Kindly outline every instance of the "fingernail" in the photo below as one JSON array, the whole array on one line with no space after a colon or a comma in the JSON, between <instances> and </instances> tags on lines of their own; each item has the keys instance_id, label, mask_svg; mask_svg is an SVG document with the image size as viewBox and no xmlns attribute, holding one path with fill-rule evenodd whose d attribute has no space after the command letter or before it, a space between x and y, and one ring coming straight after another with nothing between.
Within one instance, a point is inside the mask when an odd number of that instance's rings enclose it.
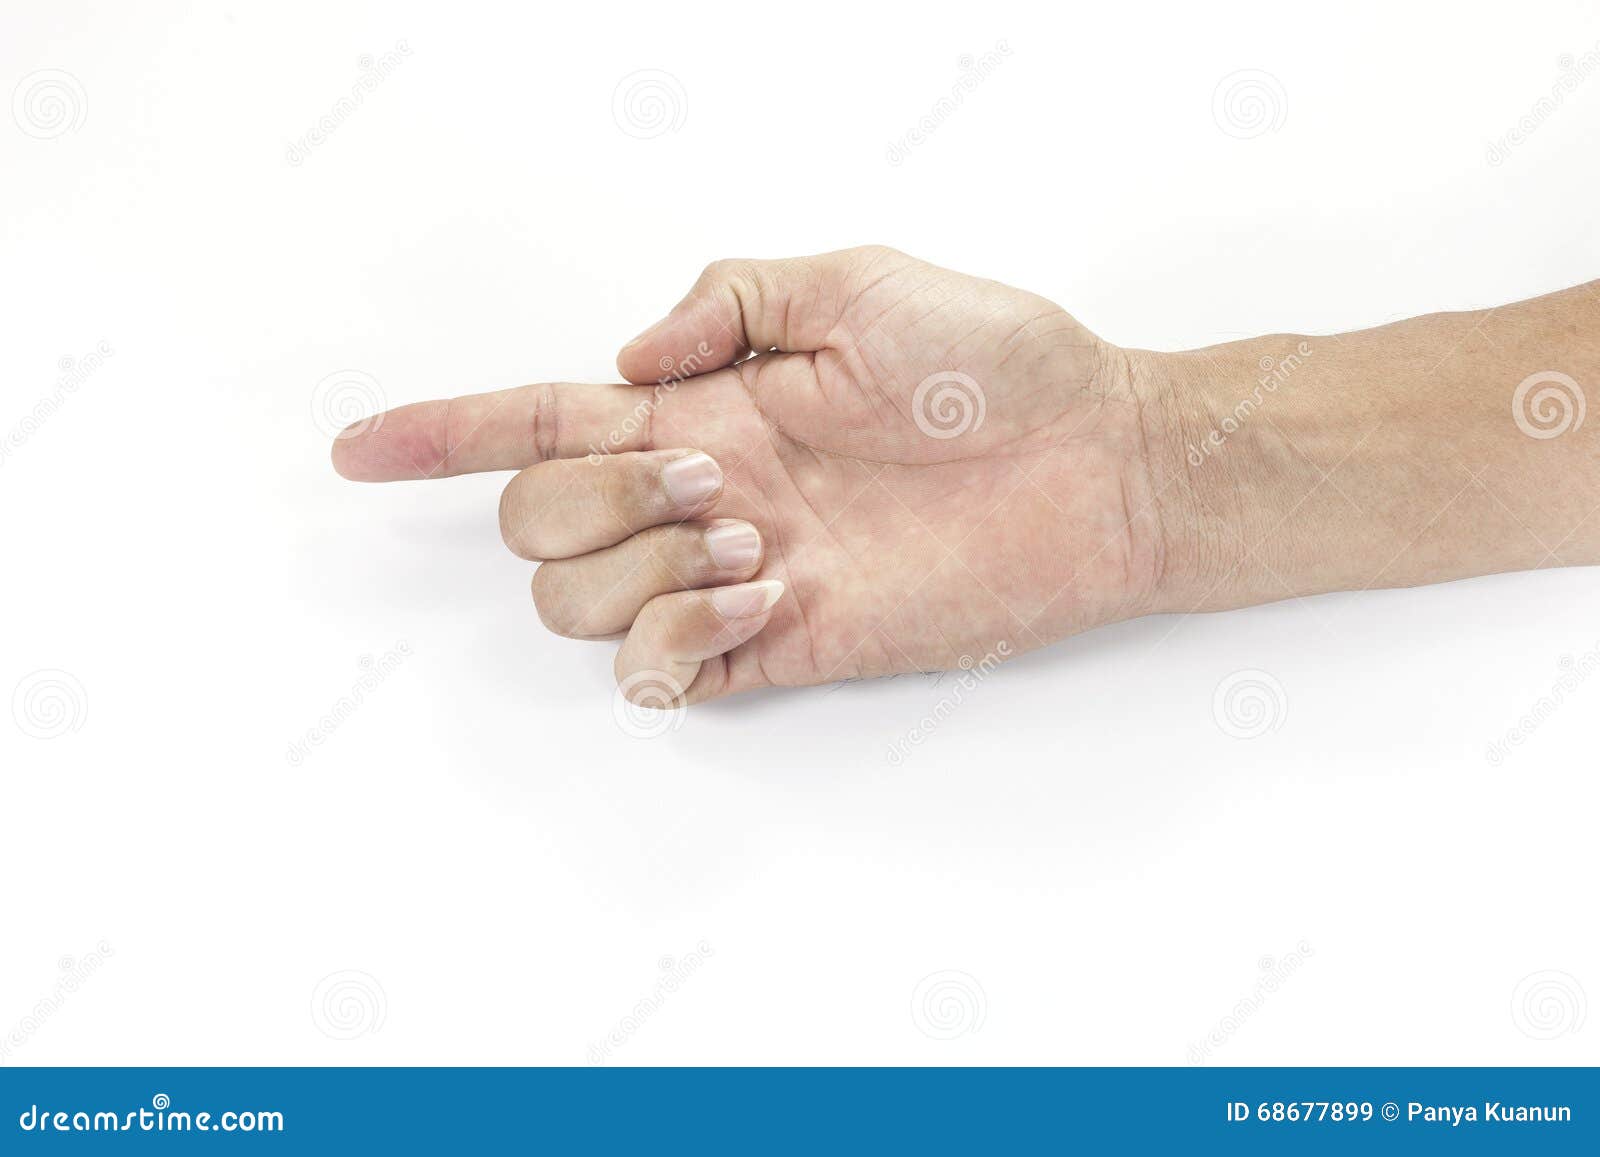
<instances>
[{"instance_id":1,"label":"fingernail","mask_svg":"<svg viewBox=\"0 0 1600 1157\"><path fill-rule=\"evenodd\" d=\"M754 564L760 554L760 537L755 528L747 523L736 522L715 526L706 532L706 544L713 561L720 568L732 571L745 570Z\"/></svg>"},{"instance_id":2,"label":"fingernail","mask_svg":"<svg viewBox=\"0 0 1600 1157\"><path fill-rule=\"evenodd\" d=\"M661 474L663 485L670 499L680 507L690 507L700 504L718 491L722 482L722 474L719 467L711 457L703 453L696 453L672 461L664 466Z\"/></svg>"},{"instance_id":3,"label":"fingernail","mask_svg":"<svg viewBox=\"0 0 1600 1157\"><path fill-rule=\"evenodd\" d=\"M753 617L769 610L783 594L785 584L777 579L715 589L710 597L714 610L724 619L736 619Z\"/></svg>"}]
</instances>

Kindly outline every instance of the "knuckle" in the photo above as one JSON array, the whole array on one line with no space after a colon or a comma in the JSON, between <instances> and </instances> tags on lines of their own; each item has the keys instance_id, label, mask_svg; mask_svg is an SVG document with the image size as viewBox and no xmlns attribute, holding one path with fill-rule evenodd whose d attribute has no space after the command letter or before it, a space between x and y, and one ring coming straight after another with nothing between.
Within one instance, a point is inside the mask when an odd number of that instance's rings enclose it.
<instances>
[{"instance_id":1,"label":"knuckle","mask_svg":"<svg viewBox=\"0 0 1600 1157\"><path fill-rule=\"evenodd\" d=\"M556 458L559 453L560 421L559 398L554 383L544 383L534 386L533 402L530 433L536 461L546 462Z\"/></svg>"},{"instance_id":2,"label":"knuckle","mask_svg":"<svg viewBox=\"0 0 1600 1157\"><path fill-rule=\"evenodd\" d=\"M653 510L659 505L662 488L659 481L660 464L643 458L615 458L608 462L602 462L590 483L602 506L626 528L632 527L639 515Z\"/></svg>"},{"instance_id":3,"label":"knuckle","mask_svg":"<svg viewBox=\"0 0 1600 1157\"><path fill-rule=\"evenodd\" d=\"M503 542L514 553L521 555L518 542L521 532L522 521L519 514L522 507L519 491L518 480L514 480L502 491L499 502L499 526Z\"/></svg>"},{"instance_id":4,"label":"knuckle","mask_svg":"<svg viewBox=\"0 0 1600 1157\"><path fill-rule=\"evenodd\" d=\"M755 287L757 263L748 259L724 258L712 262L706 266L701 276L702 286L714 289L731 289L736 293L741 289L749 289Z\"/></svg>"},{"instance_id":5,"label":"knuckle","mask_svg":"<svg viewBox=\"0 0 1600 1157\"><path fill-rule=\"evenodd\" d=\"M565 637L574 637L578 632L580 616L575 613L569 585L558 562L541 563L532 580L532 595L536 610L544 626L553 633Z\"/></svg>"}]
</instances>

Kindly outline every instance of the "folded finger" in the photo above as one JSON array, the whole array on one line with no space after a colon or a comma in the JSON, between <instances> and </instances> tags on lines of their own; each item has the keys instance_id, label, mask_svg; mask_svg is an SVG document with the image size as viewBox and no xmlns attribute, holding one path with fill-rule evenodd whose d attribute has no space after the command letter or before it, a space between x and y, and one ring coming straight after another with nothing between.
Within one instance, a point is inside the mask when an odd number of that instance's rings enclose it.
<instances>
[{"instance_id":1,"label":"folded finger","mask_svg":"<svg viewBox=\"0 0 1600 1157\"><path fill-rule=\"evenodd\" d=\"M728 519L649 528L612 547L577 557L543 563L535 574L532 585L534 601L543 623L558 635L581 638L607 638L626 631L647 603L661 594L738 582L751 578L760 567L762 548L759 532L750 523Z\"/></svg>"},{"instance_id":2,"label":"folded finger","mask_svg":"<svg viewBox=\"0 0 1600 1157\"><path fill-rule=\"evenodd\" d=\"M707 512L720 496L724 480L720 467L710 456L690 449L605 455L590 459L560 459L536 465L519 473L501 494L500 525L505 544L518 556L532 560L568 558L609 547L648 527L683 521Z\"/></svg>"},{"instance_id":3,"label":"folded finger","mask_svg":"<svg viewBox=\"0 0 1600 1157\"><path fill-rule=\"evenodd\" d=\"M785 588L780 580L763 580L736 585L661 595L646 603L620 648L615 663L615 674L624 697L646 706L662 706L662 687L674 689L670 698L687 703L698 700L694 683L705 662L716 658L754 637L769 621Z\"/></svg>"}]
</instances>

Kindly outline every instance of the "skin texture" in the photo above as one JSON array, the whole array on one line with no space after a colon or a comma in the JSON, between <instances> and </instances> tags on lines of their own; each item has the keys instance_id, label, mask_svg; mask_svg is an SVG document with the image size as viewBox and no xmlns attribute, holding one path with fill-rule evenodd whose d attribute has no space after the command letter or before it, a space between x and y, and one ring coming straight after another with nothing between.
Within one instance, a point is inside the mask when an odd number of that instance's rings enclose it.
<instances>
[{"instance_id":1,"label":"skin texture","mask_svg":"<svg viewBox=\"0 0 1600 1157\"><path fill-rule=\"evenodd\" d=\"M663 706L758 688L962 666L1012 655L1108 622L1152 612L1213 610L1330 590L1429 582L1504 569L1600 561L1593 515L1600 498L1594 427L1575 422L1554 436L1562 394L1575 406L1600 375L1600 296L1592 285L1478 314L1441 315L1340 336L1280 335L1175 355L1110 347L1044 298L871 247L791 260L715 262L669 315L621 350L622 385L551 383L402 407L350 427L334 442L335 467L363 482L431 478L483 470L516 470L501 499L501 529L512 551L538 561L533 597L544 623L565 636L622 639L615 668L625 696ZM1511 403L1526 376L1557 371L1571 381L1537 381Z\"/></svg>"}]
</instances>

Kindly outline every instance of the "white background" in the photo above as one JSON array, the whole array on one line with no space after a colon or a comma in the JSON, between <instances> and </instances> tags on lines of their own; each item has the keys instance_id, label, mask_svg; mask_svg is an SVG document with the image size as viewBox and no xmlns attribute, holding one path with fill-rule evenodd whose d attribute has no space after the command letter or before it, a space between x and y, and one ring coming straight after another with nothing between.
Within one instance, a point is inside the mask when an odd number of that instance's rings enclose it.
<instances>
[{"instance_id":1,"label":"white background","mask_svg":"<svg viewBox=\"0 0 1600 1157\"><path fill-rule=\"evenodd\" d=\"M0 470L0 700L58 670L76 681L0 716L0 1061L42 1063L585 1063L611 1034L610 1063L1187 1063L1204 1041L1206 1063L1599 1063L1600 936L1594 917L1599 677L1583 683L1498 767L1485 755L1600 639L1595 571L1554 571L1118 625L1003 665L896 767L887 751L953 690L948 675L760 694L693 709L679 730L646 741L614 724L610 648L546 635L496 527L497 476L371 488L331 471L321 380L342 369L370 374L387 405L544 379L612 380L614 349L671 305L713 257L794 255L873 241L1046 294L1114 343L1179 349L1267 331L1323 332L1536 295L1600 273L1600 75L1591 75L1496 165L1488 152L1600 39L1593 5L1018 5L223 5L6 3L0 53L4 93L42 69L70 74L65 132L0 112L0 431L11 431ZM1231 737L1213 714L1217 686L1238 670L1266 671L1284 689L1260 738ZM896 166L886 152L1002 40L1012 53ZM286 155L401 40L411 53L296 165ZM411 653L297 766L285 754L402 643ZM666 72L664 124L613 108L617 86L639 70ZM1216 109L1218 85L1254 69L1265 121ZM63 395L63 358L82 364L101 341L114 353ZM924 977L954 971L946 1001L914 1009Z\"/></svg>"}]
</instances>

